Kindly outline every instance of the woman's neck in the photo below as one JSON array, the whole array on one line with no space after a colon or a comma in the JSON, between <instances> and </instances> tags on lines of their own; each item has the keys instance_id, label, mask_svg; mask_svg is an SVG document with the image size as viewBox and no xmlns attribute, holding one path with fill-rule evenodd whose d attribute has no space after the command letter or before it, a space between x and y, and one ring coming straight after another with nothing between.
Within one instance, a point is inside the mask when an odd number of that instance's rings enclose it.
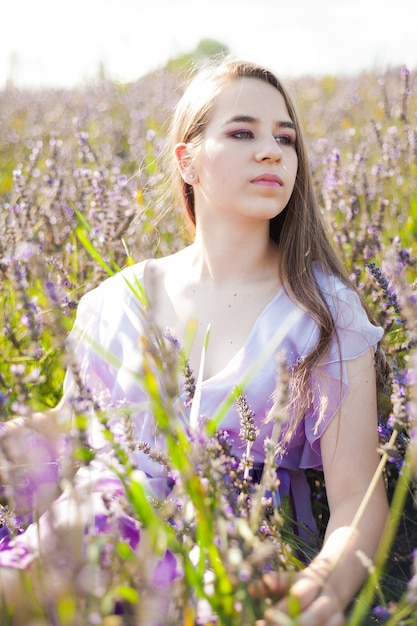
<instances>
[{"instance_id":1,"label":"woman's neck","mask_svg":"<svg viewBox=\"0 0 417 626\"><path fill-rule=\"evenodd\" d=\"M224 229L209 237L197 229L194 242L190 248L190 258L192 270L197 280L204 281L209 281L213 284L221 284L250 281L265 278L265 274L277 272L278 264L278 247L270 238L268 233L249 231L237 233L228 231Z\"/></svg>"}]
</instances>

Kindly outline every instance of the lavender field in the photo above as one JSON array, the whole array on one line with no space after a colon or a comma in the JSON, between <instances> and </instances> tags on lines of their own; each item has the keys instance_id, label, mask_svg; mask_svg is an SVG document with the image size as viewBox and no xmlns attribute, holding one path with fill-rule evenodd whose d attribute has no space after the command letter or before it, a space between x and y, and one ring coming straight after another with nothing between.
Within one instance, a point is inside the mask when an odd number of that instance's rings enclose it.
<instances>
[{"instance_id":1,"label":"lavender field","mask_svg":"<svg viewBox=\"0 0 417 626\"><path fill-rule=\"evenodd\" d=\"M102 81L80 89L27 91L10 86L0 92L0 402L1 422L16 416L25 417L25 433L15 440L25 448L24 464L0 438L2 490L0 510L0 541L7 541L33 521L26 514L32 507L35 484L71 483L74 468L88 466L95 456L86 443L86 416L91 404L87 392L80 398L75 425L64 444L58 465L51 461L57 443L31 429L31 413L55 407L61 397L64 374L70 358L64 346L81 296L119 268L151 256L171 253L187 242L187 230L164 185L164 144L169 116L180 96L184 71L172 66L126 86ZM385 331L383 346L392 370L380 406L381 465L391 502L392 520L365 587L349 609L348 626L417 624L417 514L415 505L417 457L417 72L395 67L382 74L366 73L350 77L299 78L290 85L305 127L316 190L336 245L342 251L350 272ZM39 562L36 617L21 624L77 626L157 625L162 605L166 607L166 626L216 625L251 626L266 607L247 593L248 585L259 576L263 565L296 571L301 565L285 523L285 512L274 511L264 496L268 471L259 486L252 484L246 468L229 454L226 435L214 432L210 420L191 442L174 419L173 397L155 398L155 410L172 454L158 459L177 477L170 497L162 502L148 496L124 448L106 431L120 464L126 511L139 523L123 536L118 529L84 533L83 563L75 570L63 566L65 554ZM158 375L174 388L179 357L168 344L153 359L149 377ZM317 517L321 528L327 517L321 475L311 473ZM2 602L0 624L15 624L14 607ZM56 495L47 487L36 506L41 514ZM34 446L31 437L42 437L41 446ZM274 464L266 451L266 470ZM106 415L100 417L106 430Z\"/></svg>"}]
</instances>

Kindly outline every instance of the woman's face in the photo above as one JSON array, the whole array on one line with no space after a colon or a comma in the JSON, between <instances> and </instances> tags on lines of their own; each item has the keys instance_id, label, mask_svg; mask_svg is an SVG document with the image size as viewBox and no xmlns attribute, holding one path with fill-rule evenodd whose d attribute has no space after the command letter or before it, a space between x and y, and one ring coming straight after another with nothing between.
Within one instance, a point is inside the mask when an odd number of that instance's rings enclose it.
<instances>
[{"instance_id":1,"label":"woman's face","mask_svg":"<svg viewBox=\"0 0 417 626\"><path fill-rule=\"evenodd\" d=\"M240 78L225 87L217 99L209 122L203 134L200 148L192 163L194 176L193 185L197 220L208 213L218 217L231 217L248 220L269 220L283 211L291 196L297 174L298 160L295 146L296 132L283 97L277 89L261 80L252 78Z\"/></svg>"}]
</instances>

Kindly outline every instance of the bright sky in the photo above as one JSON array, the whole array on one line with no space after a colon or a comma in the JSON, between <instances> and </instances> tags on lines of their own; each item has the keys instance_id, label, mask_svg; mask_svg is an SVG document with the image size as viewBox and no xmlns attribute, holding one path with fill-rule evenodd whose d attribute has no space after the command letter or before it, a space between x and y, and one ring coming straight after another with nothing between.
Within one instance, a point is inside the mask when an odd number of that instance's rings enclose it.
<instances>
[{"instance_id":1,"label":"bright sky","mask_svg":"<svg viewBox=\"0 0 417 626\"><path fill-rule=\"evenodd\" d=\"M97 78L100 62L104 65L108 77L117 81L131 81L162 65L171 57L192 50L202 38L214 39L229 46L232 52L248 59L266 64L284 77L298 76L303 74L350 73L363 69L382 71L390 66L406 65L410 69L417 69L417 0L0 0L0 89L11 79L17 86L72 86Z\"/></svg>"}]
</instances>

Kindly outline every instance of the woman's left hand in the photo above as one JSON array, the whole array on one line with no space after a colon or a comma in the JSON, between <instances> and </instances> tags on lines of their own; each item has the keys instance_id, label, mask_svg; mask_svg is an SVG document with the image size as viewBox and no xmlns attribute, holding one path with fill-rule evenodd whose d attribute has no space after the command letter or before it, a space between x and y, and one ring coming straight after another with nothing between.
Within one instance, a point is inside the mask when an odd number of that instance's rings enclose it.
<instances>
[{"instance_id":1,"label":"woman's left hand","mask_svg":"<svg viewBox=\"0 0 417 626\"><path fill-rule=\"evenodd\" d=\"M252 590L255 595L267 597L277 601L273 606L265 611L264 619L256 621L255 626L288 626L292 625L291 615L297 618L297 626L344 626L346 622L343 610L337 597L328 583L324 583L315 572L311 572L307 569L293 578L284 573L269 573L265 574L260 585L256 585Z\"/></svg>"}]
</instances>

